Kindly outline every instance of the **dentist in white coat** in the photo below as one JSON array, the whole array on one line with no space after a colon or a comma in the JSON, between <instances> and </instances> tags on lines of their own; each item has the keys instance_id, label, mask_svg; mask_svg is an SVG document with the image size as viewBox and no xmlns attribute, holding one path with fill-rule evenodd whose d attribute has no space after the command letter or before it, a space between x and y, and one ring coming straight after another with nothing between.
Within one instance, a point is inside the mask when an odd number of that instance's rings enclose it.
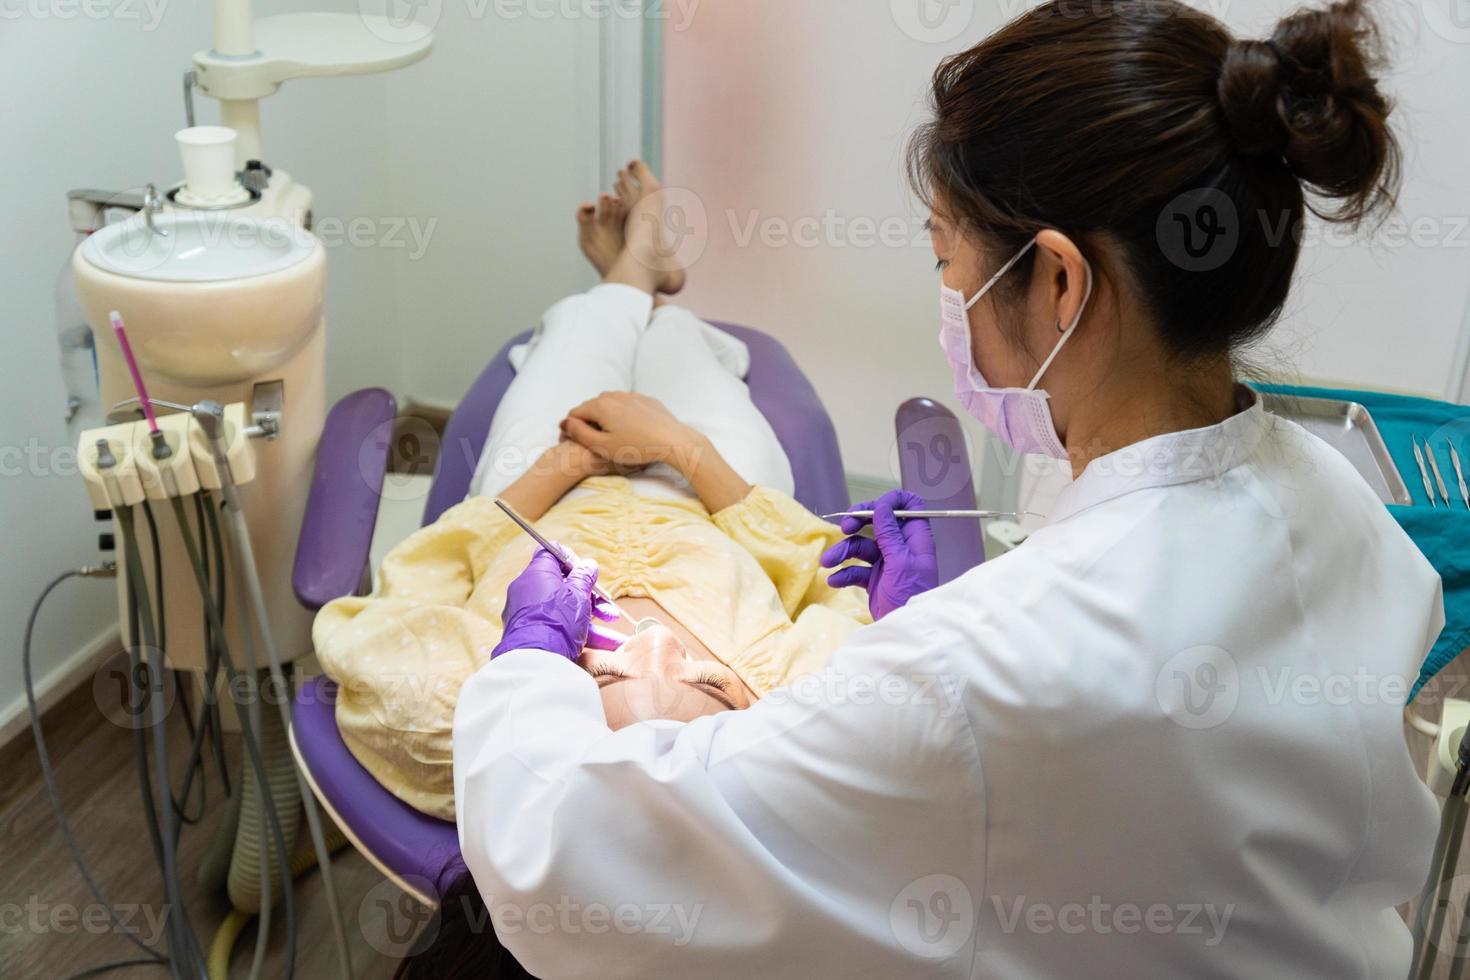
<instances>
[{"instance_id":1,"label":"dentist in white coat","mask_svg":"<svg viewBox=\"0 0 1470 980\"><path fill-rule=\"evenodd\" d=\"M1411 936L1395 910L1425 879L1436 806L1411 764L1399 717L1408 688L1443 623L1438 577L1349 464L1309 433L1269 414L1232 373L1232 354L1273 324L1289 294L1307 201L1331 220L1354 221L1392 202L1397 151L1357 3L1294 14L1265 41L1235 40L1215 19L1168 0L1116 0L1099 5L1044 4L939 68L933 120L913 143L916 186L930 200L944 292L941 342L968 410L1016 450L1070 459L1074 476L1041 529L1018 550L935 589L928 527L892 518L896 495L879 502L877 543L853 537L826 560L863 559L836 574L868 587L878 622L859 631L822 672L741 712L609 731L595 680L573 665L588 625L587 568L512 592L504 644L462 691L454 728L455 789L464 858L502 943L532 975L549 979L1213 977L1382 980L1407 973ZM895 331L894 345L933 336L923 327Z\"/></svg>"}]
</instances>

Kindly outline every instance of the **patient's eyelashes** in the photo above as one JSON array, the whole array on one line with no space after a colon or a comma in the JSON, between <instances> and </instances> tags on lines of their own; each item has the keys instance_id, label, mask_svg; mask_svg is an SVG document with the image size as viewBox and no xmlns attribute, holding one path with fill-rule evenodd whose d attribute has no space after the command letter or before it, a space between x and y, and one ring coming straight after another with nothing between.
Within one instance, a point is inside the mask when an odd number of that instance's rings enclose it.
<instances>
[{"instance_id":1,"label":"patient's eyelashes","mask_svg":"<svg viewBox=\"0 0 1470 980\"><path fill-rule=\"evenodd\" d=\"M633 676L610 665L599 665L589 669L588 673L595 678L608 677L620 679L628 679Z\"/></svg>"},{"instance_id":2,"label":"patient's eyelashes","mask_svg":"<svg viewBox=\"0 0 1470 980\"><path fill-rule=\"evenodd\" d=\"M703 673L693 678L692 682L698 684L712 686L726 693L730 692L730 686L728 681L713 674Z\"/></svg>"}]
</instances>

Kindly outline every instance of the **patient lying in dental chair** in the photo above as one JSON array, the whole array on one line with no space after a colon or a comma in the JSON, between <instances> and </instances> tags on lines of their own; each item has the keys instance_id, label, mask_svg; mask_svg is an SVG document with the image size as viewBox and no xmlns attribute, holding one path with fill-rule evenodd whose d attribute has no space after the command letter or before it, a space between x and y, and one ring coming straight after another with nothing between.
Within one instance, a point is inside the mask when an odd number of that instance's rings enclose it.
<instances>
[{"instance_id":1,"label":"patient lying in dental chair","mask_svg":"<svg viewBox=\"0 0 1470 980\"><path fill-rule=\"evenodd\" d=\"M501 634L506 588L527 564L536 546L492 502L501 496L550 539L599 564L599 582L630 617L658 620L612 653L586 649L580 663L598 682L612 728L651 718L686 719L743 706L821 665L855 628L871 620L862 591L831 589L817 558L843 535L795 502L790 464L742 380L749 363L743 344L659 297L682 289L685 278L659 234L659 183L646 166L636 162L619 175L616 191L578 213L582 249L604 277L601 286L552 306L526 350L515 353L519 372L496 410L468 499L401 544L383 562L376 594L336 600L321 611L314 625L315 648L326 672L342 685L335 716L353 756L398 797L425 813L452 820L451 725L460 687L487 661ZM623 620L612 628L631 635L635 624Z\"/></svg>"}]
</instances>

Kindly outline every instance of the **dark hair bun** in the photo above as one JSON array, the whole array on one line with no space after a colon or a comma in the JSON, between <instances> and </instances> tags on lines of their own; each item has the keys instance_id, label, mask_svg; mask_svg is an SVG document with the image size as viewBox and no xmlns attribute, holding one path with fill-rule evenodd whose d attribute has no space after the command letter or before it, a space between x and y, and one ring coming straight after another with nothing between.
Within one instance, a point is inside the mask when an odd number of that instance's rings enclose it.
<instances>
[{"instance_id":1,"label":"dark hair bun","mask_svg":"<svg viewBox=\"0 0 1470 980\"><path fill-rule=\"evenodd\" d=\"M1280 157L1309 189L1337 204L1313 210L1329 220L1358 221L1381 206L1393 203L1398 180L1399 148L1387 121L1392 105L1379 90L1372 71L1381 63L1378 32L1359 0L1347 0L1328 7L1297 12L1279 23L1270 41L1235 41L1226 52L1218 83L1219 100L1238 151L1248 157Z\"/></svg>"}]
</instances>

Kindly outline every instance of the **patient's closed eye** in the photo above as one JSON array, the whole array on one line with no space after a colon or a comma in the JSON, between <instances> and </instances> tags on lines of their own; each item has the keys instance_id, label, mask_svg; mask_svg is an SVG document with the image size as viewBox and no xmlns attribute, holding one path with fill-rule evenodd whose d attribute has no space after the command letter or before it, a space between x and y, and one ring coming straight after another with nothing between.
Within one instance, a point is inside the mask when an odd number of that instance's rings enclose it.
<instances>
[{"instance_id":1,"label":"patient's closed eye","mask_svg":"<svg viewBox=\"0 0 1470 980\"><path fill-rule=\"evenodd\" d=\"M735 701L731 693L731 686L728 680L713 674L704 673L689 679L685 683L704 688L712 688L716 690L706 690L707 694L731 710L739 710L740 706Z\"/></svg>"},{"instance_id":2,"label":"patient's closed eye","mask_svg":"<svg viewBox=\"0 0 1470 980\"><path fill-rule=\"evenodd\" d=\"M728 693L730 686L728 681L713 674L703 673L689 680L692 683L713 686L720 690Z\"/></svg>"},{"instance_id":3,"label":"patient's closed eye","mask_svg":"<svg viewBox=\"0 0 1470 980\"><path fill-rule=\"evenodd\" d=\"M611 666L603 665L599 665L589 669L588 673L596 679L607 677L619 680L631 679L632 675Z\"/></svg>"}]
</instances>

